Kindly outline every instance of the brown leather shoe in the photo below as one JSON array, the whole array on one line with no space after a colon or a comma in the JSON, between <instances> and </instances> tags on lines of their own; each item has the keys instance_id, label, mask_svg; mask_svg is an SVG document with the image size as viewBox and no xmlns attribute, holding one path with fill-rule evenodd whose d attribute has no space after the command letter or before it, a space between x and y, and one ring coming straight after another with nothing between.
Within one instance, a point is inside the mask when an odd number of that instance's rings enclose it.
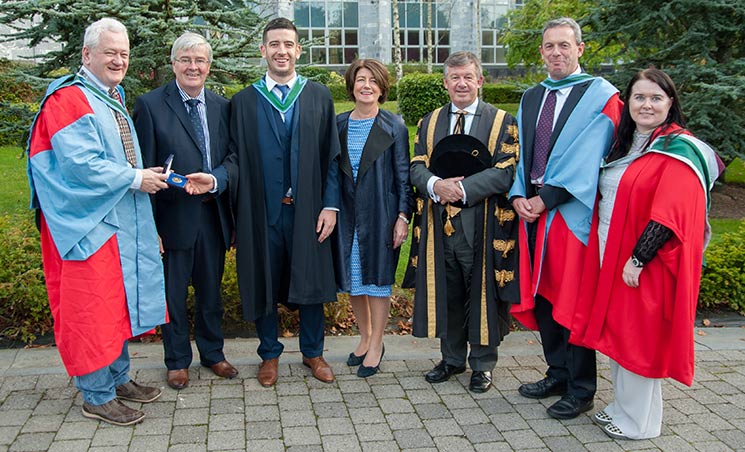
<instances>
[{"instance_id":1,"label":"brown leather shoe","mask_svg":"<svg viewBox=\"0 0 745 452\"><path fill-rule=\"evenodd\" d=\"M235 378L238 374L238 370L230 364L227 360L224 360L210 366L211 370L218 376L230 379Z\"/></svg>"},{"instance_id":2,"label":"brown leather shoe","mask_svg":"<svg viewBox=\"0 0 745 452\"><path fill-rule=\"evenodd\" d=\"M271 359L265 360L260 364L257 376L257 378L260 384L265 387L269 387L273 386L276 382L278 378L278 358Z\"/></svg>"},{"instance_id":3,"label":"brown leather shoe","mask_svg":"<svg viewBox=\"0 0 745 452\"><path fill-rule=\"evenodd\" d=\"M332 369L322 356L320 356L313 358L308 358L304 356L303 359L303 364L311 369L312 375L318 380L326 383L330 383L334 381L334 375Z\"/></svg>"},{"instance_id":4,"label":"brown leather shoe","mask_svg":"<svg viewBox=\"0 0 745 452\"><path fill-rule=\"evenodd\" d=\"M168 386L174 389L178 390L183 389L187 387L189 383L189 378L188 369L178 369L174 370L167 370L167 382Z\"/></svg>"},{"instance_id":5,"label":"brown leather shoe","mask_svg":"<svg viewBox=\"0 0 745 452\"><path fill-rule=\"evenodd\" d=\"M117 398L134 402L147 403L151 402L159 398L162 392L159 388L140 385L132 380L117 387L116 392Z\"/></svg>"},{"instance_id":6,"label":"brown leather shoe","mask_svg":"<svg viewBox=\"0 0 745 452\"><path fill-rule=\"evenodd\" d=\"M96 419L115 425L125 426L135 424L140 422L144 419L145 415L142 411L136 410L129 407L117 399L114 399L102 405L90 405L84 402L82 409L82 415L87 418Z\"/></svg>"}]
</instances>

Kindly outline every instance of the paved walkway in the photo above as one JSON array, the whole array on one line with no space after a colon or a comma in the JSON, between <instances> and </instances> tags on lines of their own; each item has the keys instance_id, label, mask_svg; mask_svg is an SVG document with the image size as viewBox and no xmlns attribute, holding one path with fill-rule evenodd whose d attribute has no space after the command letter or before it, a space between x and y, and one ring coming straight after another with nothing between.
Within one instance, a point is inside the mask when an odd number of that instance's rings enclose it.
<instances>
[{"instance_id":1,"label":"paved walkway","mask_svg":"<svg viewBox=\"0 0 745 452\"><path fill-rule=\"evenodd\" d=\"M569 421L553 420L544 410L556 397L541 401L526 399L517 394L518 384L540 379L545 367L536 335L528 332L511 333L501 347L494 388L485 394L475 395L467 390L469 371L450 381L432 386L421 377L439 359L438 342L403 336L386 336L386 355L379 374L366 380L357 378L343 362L356 343L355 337L327 337L325 357L334 367L338 380L332 384L318 383L301 363L296 340L288 339L280 364L280 379L275 388L263 389L254 378L258 364L255 339L234 339L226 342L226 355L240 370L239 379L225 380L215 377L208 369L191 367L191 387L178 392L166 387L159 401L141 406L147 415L143 423L129 427L117 427L81 417L82 399L65 373L55 349L0 350L0 451L207 451L254 450L263 452L284 451L539 451L621 451L625 450L702 451L745 450L745 329L739 328L696 329L697 366L696 380L692 388L667 380L664 385L664 421L662 437L643 441L615 441L607 437L586 414ZM165 386L161 344L131 344L132 375L139 382ZM599 356L599 387L595 408L603 408L612 395L607 358Z\"/></svg>"}]
</instances>

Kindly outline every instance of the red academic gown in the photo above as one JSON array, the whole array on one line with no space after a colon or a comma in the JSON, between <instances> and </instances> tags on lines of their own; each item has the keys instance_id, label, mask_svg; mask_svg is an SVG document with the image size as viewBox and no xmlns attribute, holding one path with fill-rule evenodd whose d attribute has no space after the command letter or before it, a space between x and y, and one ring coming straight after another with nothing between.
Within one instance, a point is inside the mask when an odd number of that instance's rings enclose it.
<instances>
[{"instance_id":1,"label":"red academic gown","mask_svg":"<svg viewBox=\"0 0 745 452\"><path fill-rule=\"evenodd\" d=\"M597 234L597 213L594 218L581 284L581 290L571 327L570 342L600 351L629 371L648 378L672 378L688 385L692 384L694 369L693 333L702 262L707 195L693 170L683 162L663 154L650 152L631 163L620 181L611 219L602 267L599 261L599 242ZM629 287L622 281L622 270L642 232L651 219L670 229L674 235L641 272L638 289Z\"/></svg>"}]
</instances>

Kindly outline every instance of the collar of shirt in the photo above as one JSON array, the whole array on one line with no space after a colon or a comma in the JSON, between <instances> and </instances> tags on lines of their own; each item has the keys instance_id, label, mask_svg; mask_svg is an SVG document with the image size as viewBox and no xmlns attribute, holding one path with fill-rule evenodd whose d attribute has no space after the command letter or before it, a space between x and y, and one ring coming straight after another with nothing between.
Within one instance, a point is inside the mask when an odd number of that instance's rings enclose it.
<instances>
[{"instance_id":1,"label":"collar of shirt","mask_svg":"<svg viewBox=\"0 0 745 452\"><path fill-rule=\"evenodd\" d=\"M89 70L85 66L81 66L81 70L86 74L86 78L91 82L98 88L104 92L104 93L108 94L108 92L111 87L105 85Z\"/></svg>"},{"instance_id":2,"label":"collar of shirt","mask_svg":"<svg viewBox=\"0 0 745 452\"><path fill-rule=\"evenodd\" d=\"M477 97L476 99L472 104L461 110L465 110L468 114L467 117L475 115L478 106L479 100ZM459 109L458 107L451 103L451 112L453 113L457 113Z\"/></svg>"},{"instance_id":3,"label":"collar of shirt","mask_svg":"<svg viewBox=\"0 0 745 452\"><path fill-rule=\"evenodd\" d=\"M178 83L179 82L176 82L177 88L180 94L182 101L185 102L190 99L192 99L192 97L182 89ZM197 96L193 98L198 100L203 104L205 104L205 90L203 86L198 95L199 96Z\"/></svg>"},{"instance_id":4,"label":"collar of shirt","mask_svg":"<svg viewBox=\"0 0 745 452\"><path fill-rule=\"evenodd\" d=\"M265 83L268 91L272 91L277 85L281 84L270 77L268 71L265 76ZM297 73L293 73L292 77L289 81L285 83L291 91L294 86L297 80Z\"/></svg>"}]
</instances>

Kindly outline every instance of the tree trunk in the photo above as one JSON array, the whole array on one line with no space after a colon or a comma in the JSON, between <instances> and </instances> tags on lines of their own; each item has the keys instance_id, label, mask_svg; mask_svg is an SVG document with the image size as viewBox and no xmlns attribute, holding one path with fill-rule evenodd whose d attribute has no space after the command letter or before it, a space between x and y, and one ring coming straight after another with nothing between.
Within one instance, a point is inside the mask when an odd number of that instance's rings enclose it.
<instances>
[{"instance_id":1,"label":"tree trunk","mask_svg":"<svg viewBox=\"0 0 745 452\"><path fill-rule=\"evenodd\" d=\"M400 35L398 0L391 0L391 3L393 11L393 60L396 73L396 83L403 77L402 59Z\"/></svg>"},{"instance_id":2,"label":"tree trunk","mask_svg":"<svg viewBox=\"0 0 745 452\"><path fill-rule=\"evenodd\" d=\"M432 18L432 0L427 0L427 25L426 34L427 56L427 73L430 74L432 73L433 58L433 52L434 48L433 41Z\"/></svg>"}]
</instances>

